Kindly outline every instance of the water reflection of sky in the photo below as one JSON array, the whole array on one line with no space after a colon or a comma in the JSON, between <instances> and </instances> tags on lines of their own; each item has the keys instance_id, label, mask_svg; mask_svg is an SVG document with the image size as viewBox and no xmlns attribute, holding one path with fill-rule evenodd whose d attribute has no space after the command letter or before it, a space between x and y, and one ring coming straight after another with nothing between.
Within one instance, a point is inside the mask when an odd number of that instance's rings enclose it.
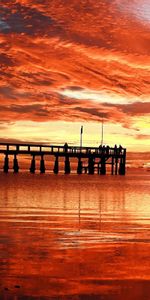
<instances>
[{"instance_id":1,"label":"water reflection of sky","mask_svg":"<svg viewBox=\"0 0 150 300\"><path fill-rule=\"evenodd\" d=\"M90 176L86 175L80 176L49 175L13 174L0 174L0 205L1 209L0 218L1 229L0 246L0 254L2 258L0 266L1 277L0 292L1 299L17 299L21 300L28 296L28 299L63 299L86 299L91 300L95 299L114 300L127 300L125 291L128 290L128 299L137 300L145 299L149 293L148 282L150 273L149 254L150 249L149 222L150 217L149 210L149 176L128 176L124 177L116 176ZM15 288L16 284L19 288Z\"/></svg>"},{"instance_id":2,"label":"water reflection of sky","mask_svg":"<svg viewBox=\"0 0 150 300\"><path fill-rule=\"evenodd\" d=\"M13 221L28 224L33 223L37 223L59 230L68 230L72 232L70 236L74 237L72 233L73 227L75 232L79 230L83 232L85 236L95 235L101 226L101 234L98 236L111 242L114 234L114 241L119 239L128 240L130 231L130 239L135 239L135 230L137 239L142 234L147 235L147 228L150 216L149 211L149 194L148 175L142 178L131 176L123 178L107 176L102 178L98 176L90 177L87 175L79 177L75 176L66 177L62 175L56 177L52 175L34 175L34 176L23 174L15 177L13 174L8 174L7 181L1 188L1 217L5 219L9 222ZM1 184L6 177L3 174ZM128 232L125 228L128 227Z\"/></svg>"}]
</instances>

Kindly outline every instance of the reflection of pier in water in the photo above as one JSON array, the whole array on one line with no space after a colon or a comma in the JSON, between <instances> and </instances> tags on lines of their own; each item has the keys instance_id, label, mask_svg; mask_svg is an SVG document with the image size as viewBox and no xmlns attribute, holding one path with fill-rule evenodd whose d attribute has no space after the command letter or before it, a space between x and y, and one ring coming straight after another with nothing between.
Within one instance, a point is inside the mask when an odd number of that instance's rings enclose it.
<instances>
[{"instance_id":1,"label":"reflection of pier in water","mask_svg":"<svg viewBox=\"0 0 150 300\"><path fill-rule=\"evenodd\" d=\"M63 157L64 159L64 173L67 174L71 173L70 158L77 158L77 173L79 174L86 173L91 174L98 173L96 174L106 175L106 166L109 165L111 166L111 175L116 174L125 175L126 155L126 149L124 148L115 146L115 147L104 146L96 147L85 147L69 146L66 144L63 146L46 145L34 144L24 144L4 143L0 143L0 153L4 155L4 164L3 169L6 174L9 169L9 156L13 156L13 169L16 174L19 170L18 155L24 155L31 156L30 172L35 174L36 166L36 157L40 157L40 172L45 174L45 163L44 156L51 156L55 157L53 172L58 175L59 171L59 159ZM84 163L85 158L87 161L86 166Z\"/></svg>"}]
</instances>

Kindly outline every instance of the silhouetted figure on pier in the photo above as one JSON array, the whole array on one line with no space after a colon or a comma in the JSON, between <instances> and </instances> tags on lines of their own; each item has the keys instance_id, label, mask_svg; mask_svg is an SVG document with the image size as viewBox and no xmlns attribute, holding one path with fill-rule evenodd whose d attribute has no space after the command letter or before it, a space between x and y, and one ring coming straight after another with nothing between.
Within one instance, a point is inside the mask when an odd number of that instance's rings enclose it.
<instances>
[{"instance_id":1,"label":"silhouetted figure on pier","mask_svg":"<svg viewBox=\"0 0 150 300\"><path fill-rule=\"evenodd\" d=\"M109 150L110 148L107 144L106 150L106 154L109 155Z\"/></svg>"},{"instance_id":2,"label":"silhouetted figure on pier","mask_svg":"<svg viewBox=\"0 0 150 300\"><path fill-rule=\"evenodd\" d=\"M100 143L99 148L99 152L101 155L102 151L102 145Z\"/></svg>"},{"instance_id":3,"label":"silhouetted figure on pier","mask_svg":"<svg viewBox=\"0 0 150 300\"><path fill-rule=\"evenodd\" d=\"M105 154L105 151L106 149L104 144L102 147L102 153Z\"/></svg>"},{"instance_id":4,"label":"silhouetted figure on pier","mask_svg":"<svg viewBox=\"0 0 150 300\"><path fill-rule=\"evenodd\" d=\"M119 154L123 153L122 152L122 147L123 146L119 145Z\"/></svg>"},{"instance_id":5,"label":"silhouetted figure on pier","mask_svg":"<svg viewBox=\"0 0 150 300\"><path fill-rule=\"evenodd\" d=\"M91 152L91 149L88 149L87 147L86 152L88 154L92 153Z\"/></svg>"},{"instance_id":6,"label":"silhouetted figure on pier","mask_svg":"<svg viewBox=\"0 0 150 300\"><path fill-rule=\"evenodd\" d=\"M67 152L68 150L68 144L66 142L64 145L64 151Z\"/></svg>"},{"instance_id":7,"label":"silhouetted figure on pier","mask_svg":"<svg viewBox=\"0 0 150 300\"><path fill-rule=\"evenodd\" d=\"M114 150L114 154L117 154L117 145L115 143Z\"/></svg>"}]
</instances>

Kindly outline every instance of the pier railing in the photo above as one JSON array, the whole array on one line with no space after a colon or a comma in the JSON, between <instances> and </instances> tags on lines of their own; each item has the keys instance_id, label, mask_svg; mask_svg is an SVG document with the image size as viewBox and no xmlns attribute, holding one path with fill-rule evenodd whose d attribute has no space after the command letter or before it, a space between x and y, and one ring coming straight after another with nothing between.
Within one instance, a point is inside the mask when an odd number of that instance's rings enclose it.
<instances>
[{"instance_id":1,"label":"pier railing","mask_svg":"<svg viewBox=\"0 0 150 300\"><path fill-rule=\"evenodd\" d=\"M114 166L115 168L115 174L125 175L126 153L126 149L120 146L120 147L115 146L115 147L104 146L94 147L90 147L68 146L66 143L64 146L56 145L35 144L31 143L0 143L0 153L5 155L4 162L4 172L8 172L9 168L9 156L14 154L14 161L13 168L14 172L18 172L19 168L18 163L17 156L22 154L25 155L31 155L32 157L31 163L30 172L34 173L36 168L35 165L35 157L40 155L41 159L40 168L41 173L45 173L45 168L44 155L51 155L55 157L54 170L53 168L54 173L58 173L59 169L59 157L65 157L65 165L64 170L66 174L70 173L70 158L74 157L78 159L77 173L80 174L86 170L88 174L93 174L97 168L97 174L106 174L106 165L111 163L111 174L114 174ZM87 158L88 160L87 167L84 168L82 158Z\"/></svg>"},{"instance_id":2,"label":"pier railing","mask_svg":"<svg viewBox=\"0 0 150 300\"><path fill-rule=\"evenodd\" d=\"M66 146L68 147L57 145L51 145L31 144L26 144L22 143L18 144L14 143L0 143L0 153L6 153L6 152L10 153L10 154L15 152L18 153L23 154L36 153L36 155L41 155L41 151L44 154L54 154L61 153L65 155L66 155L66 152L72 154L78 154L76 153L85 154L98 154L105 153L113 155L118 154L123 155L126 149L121 147L122 148L108 147L88 147L70 146Z\"/></svg>"}]
</instances>

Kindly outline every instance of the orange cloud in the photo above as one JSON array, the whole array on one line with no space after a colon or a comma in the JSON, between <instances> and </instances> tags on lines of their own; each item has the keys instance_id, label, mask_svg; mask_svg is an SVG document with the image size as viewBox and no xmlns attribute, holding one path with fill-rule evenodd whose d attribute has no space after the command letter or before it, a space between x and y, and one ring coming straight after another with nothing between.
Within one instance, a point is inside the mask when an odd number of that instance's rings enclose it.
<instances>
[{"instance_id":1,"label":"orange cloud","mask_svg":"<svg viewBox=\"0 0 150 300\"><path fill-rule=\"evenodd\" d=\"M62 4L61 0L42 1L20 0L15 1L1 0L0 41L1 50L0 59L0 76L1 80L0 93L0 116L3 124L18 120L28 120L39 122L62 120L75 122L84 120L94 122L100 121L103 115L105 122L117 123L127 128L134 128L134 117L149 115L150 57L149 59L150 47L149 39L150 29L150 23L144 14L149 0L145 0L139 15L139 1L130 4L127 0L123 2L119 0L111 1L87 1L85 6L85 1L66 1ZM143 135L148 134L141 131Z\"/></svg>"}]
</instances>

